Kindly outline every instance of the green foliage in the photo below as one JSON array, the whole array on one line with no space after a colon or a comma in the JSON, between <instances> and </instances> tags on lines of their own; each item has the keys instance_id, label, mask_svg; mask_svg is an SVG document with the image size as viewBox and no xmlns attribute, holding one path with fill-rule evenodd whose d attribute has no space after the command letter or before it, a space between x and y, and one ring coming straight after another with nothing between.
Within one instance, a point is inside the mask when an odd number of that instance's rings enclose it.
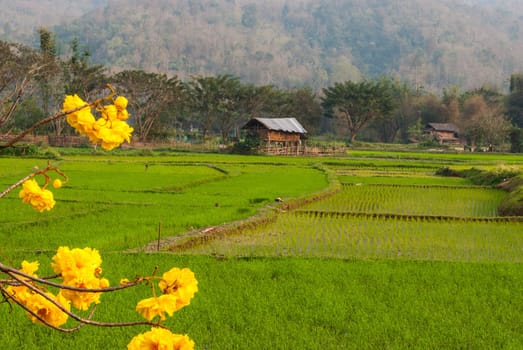
<instances>
[{"instance_id":1,"label":"green foliage","mask_svg":"<svg viewBox=\"0 0 523 350\"><path fill-rule=\"evenodd\" d=\"M522 153L523 151L523 130L522 128L514 127L510 132L510 139L511 147L510 151L513 153Z\"/></svg>"},{"instance_id":2,"label":"green foliage","mask_svg":"<svg viewBox=\"0 0 523 350\"><path fill-rule=\"evenodd\" d=\"M256 154L258 151L258 147L260 146L260 142L259 138L255 135L247 135L244 140L237 142L234 144L232 152L234 153L241 154Z\"/></svg>"},{"instance_id":3,"label":"green foliage","mask_svg":"<svg viewBox=\"0 0 523 350\"><path fill-rule=\"evenodd\" d=\"M501 166L491 170L484 170L473 167L469 169L456 170L446 167L439 169L436 173L437 175L446 176L460 176L468 179L476 185L493 186L501 183L520 174L521 170L516 167L509 167Z\"/></svg>"},{"instance_id":4,"label":"green foliage","mask_svg":"<svg viewBox=\"0 0 523 350\"><path fill-rule=\"evenodd\" d=\"M374 119L381 117L386 118L391 115L396 107L396 103L393 99L392 90L392 83L388 80L384 79L382 80L357 82L347 81L343 83L336 83L331 87L323 89L322 106L327 116L332 118L337 116L345 123L349 133L349 138L352 143L355 140L357 133Z\"/></svg>"}]
</instances>

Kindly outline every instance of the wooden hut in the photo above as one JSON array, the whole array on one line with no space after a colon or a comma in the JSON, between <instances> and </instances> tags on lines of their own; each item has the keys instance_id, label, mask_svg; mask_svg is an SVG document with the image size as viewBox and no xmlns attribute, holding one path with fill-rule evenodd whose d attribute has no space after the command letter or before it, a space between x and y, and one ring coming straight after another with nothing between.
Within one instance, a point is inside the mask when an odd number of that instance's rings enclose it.
<instances>
[{"instance_id":1,"label":"wooden hut","mask_svg":"<svg viewBox=\"0 0 523 350\"><path fill-rule=\"evenodd\" d=\"M461 142L459 135L459 128L455 125L451 123L428 123L425 128L425 133L431 135L433 138L435 140L441 144L460 144Z\"/></svg>"},{"instance_id":2,"label":"wooden hut","mask_svg":"<svg viewBox=\"0 0 523 350\"><path fill-rule=\"evenodd\" d=\"M247 137L257 137L259 141L259 151L263 153L272 154L280 154L284 155L303 154L304 148L302 142L307 136L307 132L299 122L294 118L253 118L241 128L247 132Z\"/></svg>"}]
</instances>

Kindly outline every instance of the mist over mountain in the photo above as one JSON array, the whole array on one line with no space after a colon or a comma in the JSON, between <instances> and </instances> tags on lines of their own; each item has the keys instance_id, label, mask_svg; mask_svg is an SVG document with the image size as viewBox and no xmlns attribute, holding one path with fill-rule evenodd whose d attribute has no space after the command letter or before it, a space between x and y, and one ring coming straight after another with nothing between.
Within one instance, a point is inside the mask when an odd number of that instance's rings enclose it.
<instances>
[{"instance_id":1,"label":"mist over mountain","mask_svg":"<svg viewBox=\"0 0 523 350\"><path fill-rule=\"evenodd\" d=\"M79 5L72 1L0 1L4 20L0 26L0 38L35 45L37 38L35 31L42 24L56 33L63 53L67 54L69 42L75 37L92 52L91 62L104 64L113 72L125 69L139 69L176 75L183 79L193 75L233 74L246 82L258 84L273 84L281 87L310 86L316 90L336 82L385 75L394 76L430 91L437 91L454 84L463 89L472 89L488 84L504 88L511 74L523 70L523 9L519 1L467 0L348 0L344 1L294 0L269 0L262 2L250 0L158 0L150 1L126 0L108 0L86 1Z\"/></svg>"}]
</instances>

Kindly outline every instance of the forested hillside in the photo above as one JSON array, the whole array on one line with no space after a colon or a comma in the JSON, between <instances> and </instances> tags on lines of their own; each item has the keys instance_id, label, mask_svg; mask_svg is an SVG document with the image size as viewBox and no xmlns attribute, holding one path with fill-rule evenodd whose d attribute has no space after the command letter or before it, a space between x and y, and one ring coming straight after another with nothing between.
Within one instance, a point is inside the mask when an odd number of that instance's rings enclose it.
<instances>
[{"instance_id":1,"label":"forested hillside","mask_svg":"<svg viewBox=\"0 0 523 350\"><path fill-rule=\"evenodd\" d=\"M413 0L357 0L335 1L303 0L269 0L262 2L250 0L163 0L147 1L135 0L89 1L73 6L71 1L0 1L3 15L9 18L0 30L0 38L29 42L31 31L35 42L34 26L41 21L57 34L65 53L69 43L75 35L91 51L93 63L102 63L113 71L135 68L187 78L191 75L233 74L246 82L290 87L307 85L316 91L335 82L384 75L394 76L430 91L438 91L450 85L457 85L465 89L476 88L488 82L501 87L512 73L523 70L523 10L518 1L441 0L437 1ZM60 26L51 26L63 21Z\"/></svg>"}]
</instances>

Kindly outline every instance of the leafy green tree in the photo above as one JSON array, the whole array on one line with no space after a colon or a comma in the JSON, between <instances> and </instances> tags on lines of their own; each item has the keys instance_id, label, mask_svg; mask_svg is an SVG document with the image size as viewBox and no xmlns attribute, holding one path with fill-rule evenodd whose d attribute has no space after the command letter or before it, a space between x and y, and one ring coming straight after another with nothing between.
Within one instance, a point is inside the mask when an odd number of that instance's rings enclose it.
<instances>
[{"instance_id":1,"label":"leafy green tree","mask_svg":"<svg viewBox=\"0 0 523 350\"><path fill-rule=\"evenodd\" d=\"M78 38L74 37L70 44L72 53L70 59L63 64L65 92L68 94L76 93L86 100L90 100L92 94L104 89L107 81L107 78L105 74L105 67L102 65L90 65L88 61L90 54L89 50L86 48L81 49Z\"/></svg>"},{"instance_id":2,"label":"leafy green tree","mask_svg":"<svg viewBox=\"0 0 523 350\"><path fill-rule=\"evenodd\" d=\"M394 80L382 79L382 84L388 87L396 107L391 115L379 115L370 125L375 131L379 142L393 142L397 140L405 143L409 141L409 127L415 123L420 118L416 104L417 98L417 92L407 84Z\"/></svg>"},{"instance_id":3,"label":"leafy green tree","mask_svg":"<svg viewBox=\"0 0 523 350\"><path fill-rule=\"evenodd\" d=\"M507 100L507 111L510 118L513 124L519 127L523 127L523 73L519 73L517 74L513 74L510 79L510 94Z\"/></svg>"},{"instance_id":4,"label":"leafy green tree","mask_svg":"<svg viewBox=\"0 0 523 350\"><path fill-rule=\"evenodd\" d=\"M13 131L17 133L28 129L39 121L43 119L47 116L40 108L35 100L33 96L29 96L22 101L16 110L13 115ZM44 134L48 132L44 128L39 128L35 130L35 133L42 133Z\"/></svg>"},{"instance_id":5,"label":"leafy green tree","mask_svg":"<svg viewBox=\"0 0 523 350\"><path fill-rule=\"evenodd\" d=\"M293 117L297 119L307 131L310 134L315 134L319 131L322 112L321 106L316 95L310 88L304 87L287 92L288 98L288 102L283 106L284 114L288 117Z\"/></svg>"},{"instance_id":6,"label":"leafy green tree","mask_svg":"<svg viewBox=\"0 0 523 350\"><path fill-rule=\"evenodd\" d=\"M109 79L115 86L118 92L128 98L129 102L128 109L131 115L136 134L142 143L148 141L149 134L154 126L158 123L163 112L167 111L172 104L177 104L181 97L181 81L176 77L168 78L165 74L147 73L141 70L127 70L116 74Z\"/></svg>"},{"instance_id":7,"label":"leafy green tree","mask_svg":"<svg viewBox=\"0 0 523 350\"><path fill-rule=\"evenodd\" d=\"M515 127L513 127L510 132L510 136L511 150L512 153L519 153L523 152L523 129Z\"/></svg>"},{"instance_id":8,"label":"leafy green tree","mask_svg":"<svg viewBox=\"0 0 523 350\"><path fill-rule=\"evenodd\" d=\"M236 118L240 95L240 90L241 86L239 78L228 75L221 75L214 77L206 77L200 76L192 77L191 81L187 82L184 86L188 100L187 106L192 116L200 125L202 129L202 141L205 142L211 131L213 126L217 126L221 133L224 140L226 140Z\"/></svg>"},{"instance_id":9,"label":"leafy green tree","mask_svg":"<svg viewBox=\"0 0 523 350\"><path fill-rule=\"evenodd\" d=\"M61 66L61 62L58 56L58 50L55 37L46 27L40 27L38 31L42 64L42 69L37 78L39 89L38 93L41 103L41 108L47 116L57 112L64 94L63 83L63 76ZM66 124L63 118L59 118L49 125L53 128L56 135L62 134Z\"/></svg>"},{"instance_id":10,"label":"leafy green tree","mask_svg":"<svg viewBox=\"0 0 523 350\"><path fill-rule=\"evenodd\" d=\"M342 83L336 83L331 87L323 89L322 106L327 117L337 117L344 121L349 133L349 138L350 142L355 141L358 132L376 118L389 116L394 112L396 105L389 84L381 80L372 81L367 79L366 81L356 82L349 81Z\"/></svg>"}]
</instances>

